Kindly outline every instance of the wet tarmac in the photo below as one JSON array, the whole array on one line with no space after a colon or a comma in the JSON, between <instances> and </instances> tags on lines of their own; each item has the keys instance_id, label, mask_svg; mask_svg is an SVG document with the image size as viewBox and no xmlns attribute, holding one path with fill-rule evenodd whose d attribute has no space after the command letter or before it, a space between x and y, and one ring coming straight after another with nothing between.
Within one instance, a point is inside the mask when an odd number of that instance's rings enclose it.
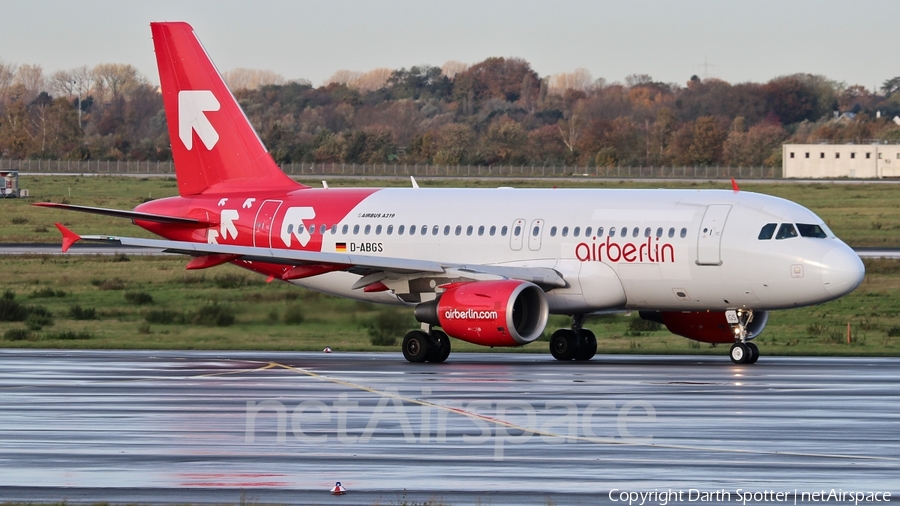
<instances>
[{"instance_id":1,"label":"wet tarmac","mask_svg":"<svg viewBox=\"0 0 900 506\"><path fill-rule=\"evenodd\" d=\"M409 364L397 353L287 353L261 352L0 350L0 500L136 503L420 504L430 500L443 504L628 504L628 493L650 492L643 504L784 504L817 502L810 493L891 493L896 502L900 485L900 358L763 358L754 366L733 366L726 356L692 357L599 355L588 363L560 363L543 354L453 354L446 364ZM338 480L349 490L345 496L331 496L328 491Z\"/></svg>"}]
</instances>

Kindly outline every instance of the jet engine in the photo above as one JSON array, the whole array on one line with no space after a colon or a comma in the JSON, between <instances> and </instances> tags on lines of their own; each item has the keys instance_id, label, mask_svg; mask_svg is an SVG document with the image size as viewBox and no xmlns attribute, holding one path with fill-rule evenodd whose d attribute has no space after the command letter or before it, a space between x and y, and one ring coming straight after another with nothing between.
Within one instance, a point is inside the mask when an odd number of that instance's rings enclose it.
<instances>
[{"instance_id":1,"label":"jet engine","mask_svg":"<svg viewBox=\"0 0 900 506\"><path fill-rule=\"evenodd\" d=\"M659 323L665 325L670 332L697 341L709 343L733 343L735 339L732 327L727 321L725 313L720 311L689 312L651 311L640 311L639 315L642 319ZM758 336L763 330L767 322L768 316L768 311L754 311L752 320L747 325L747 340L752 339Z\"/></svg>"},{"instance_id":2,"label":"jet engine","mask_svg":"<svg viewBox=\"0 0 900 506\"><path fill-rule=\"evenodd\" d=\"M549 309L543 290L533 283L517 280L499 280L455 283L444 287L445 291L435 300L419 304L414 311L418 321L441 327L446 334L465 341L484 346L518 346L527 344L540 337L548 321Z\"/></svg>"}]
</instances>

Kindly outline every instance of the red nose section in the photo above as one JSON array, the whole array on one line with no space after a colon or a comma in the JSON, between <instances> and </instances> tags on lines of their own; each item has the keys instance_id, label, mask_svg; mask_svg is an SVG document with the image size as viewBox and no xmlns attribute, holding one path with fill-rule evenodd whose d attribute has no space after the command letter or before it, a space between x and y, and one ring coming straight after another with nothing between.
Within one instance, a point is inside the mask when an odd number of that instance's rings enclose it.
<instances>
[{"instance_id":1,"label":"red nose section","mask_svg":"<svg viewBox=\"0 0 900 506\"><path fill-rule=\"evenodd\" d=\"M204 193L224 193L236 191L294 190L301 187L282 172L273 160L196 36L191 26L184 22L151 23L152 32L179 190L182 197Z\"/></svg>"}]
</instances>

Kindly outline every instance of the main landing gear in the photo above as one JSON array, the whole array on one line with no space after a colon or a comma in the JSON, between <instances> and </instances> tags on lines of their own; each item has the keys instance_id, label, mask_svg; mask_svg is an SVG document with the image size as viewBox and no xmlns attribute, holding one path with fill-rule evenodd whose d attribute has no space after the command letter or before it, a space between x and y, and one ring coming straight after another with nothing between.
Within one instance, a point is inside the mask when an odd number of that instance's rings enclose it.
<instances>
[{"instance_id":1,"label":"main landing gear","mask_svg":"<svg viewBox=\"0 0 900 506\"><path fill-rule=\"evenodd\" d=\"M417 363L421 363L426 361L436 363L444 362L449 356L451 349L449 338L445 333L431 328L427 325L428 331L422 330L416 330L408 332L403 340L402 349L404 357L410 362Z\"/></svg>"},{"instance_id":2,"label":"main landing gear","mask_svg":"<svg viewBox=\"0 0 900 506\"><path fill-rule=\"evenodd\" d=\"M753 320L753 310L732 310L726 312L726 318L731 325L734 333L735 341L730 350L730 357L733 363L738 364L752 364L756 363L760 355L758 347L754 343L747 341L747 327Z\"/></svg>"},{"instance_id":3,"label":"main landing gear","mask_svg":"<svg viewBox=\"0 0 900 506\"><path fill-rule=\"evenodd\" d=\"M552 334L550 341L550 349L552 356L558 360L565 361L571 360L584 361L589 360L595 355L597 348L597 343L595 335L589 330L582 327L584 319L584 315L579 314L573 316L571 329L559 329Z\"/></svg>"}]
</instances>

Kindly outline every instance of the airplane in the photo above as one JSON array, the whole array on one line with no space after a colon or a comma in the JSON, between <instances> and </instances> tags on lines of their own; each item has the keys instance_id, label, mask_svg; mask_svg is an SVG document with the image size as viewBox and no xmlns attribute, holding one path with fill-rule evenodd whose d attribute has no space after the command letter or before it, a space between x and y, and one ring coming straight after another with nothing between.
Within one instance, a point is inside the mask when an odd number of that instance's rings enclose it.
<instances>
[{"instance_id":1,"label":"airplane","mask_svg":"<svg viewBox=\"0 0 900 506\"><path fill-rule=\"evenodd\" d=\"M571 327L553 331L549 345L552 356L561 361L589 361L597 351L596 336L583 324L589 315L637 310L641 318L663 324L672 333L701 342L731 344L730 357L735 364L755 364L760 349L751 341L763 332L770 311L824 303L850 293L862 282L865 272L861 259L811 211L786 199L739 190L735 182L731 190L625 189L429 189L413 184L405 188L314 188L294 182L279 169L215 67L191 26L182 22L150 23L180 196L146 202L129 211L44 202L36 205L126 218L163 239L76 234L59 224L64 252L79 239L153 248L191 256L186 269L204 269L230 263L274 279L341 297L409 307L422 327L404 335L402 352L407 361L441 363L451 354L450 337L489 347L524 346L542 337L550 315L571 315Z\"/></svg>"}]
</instances>

